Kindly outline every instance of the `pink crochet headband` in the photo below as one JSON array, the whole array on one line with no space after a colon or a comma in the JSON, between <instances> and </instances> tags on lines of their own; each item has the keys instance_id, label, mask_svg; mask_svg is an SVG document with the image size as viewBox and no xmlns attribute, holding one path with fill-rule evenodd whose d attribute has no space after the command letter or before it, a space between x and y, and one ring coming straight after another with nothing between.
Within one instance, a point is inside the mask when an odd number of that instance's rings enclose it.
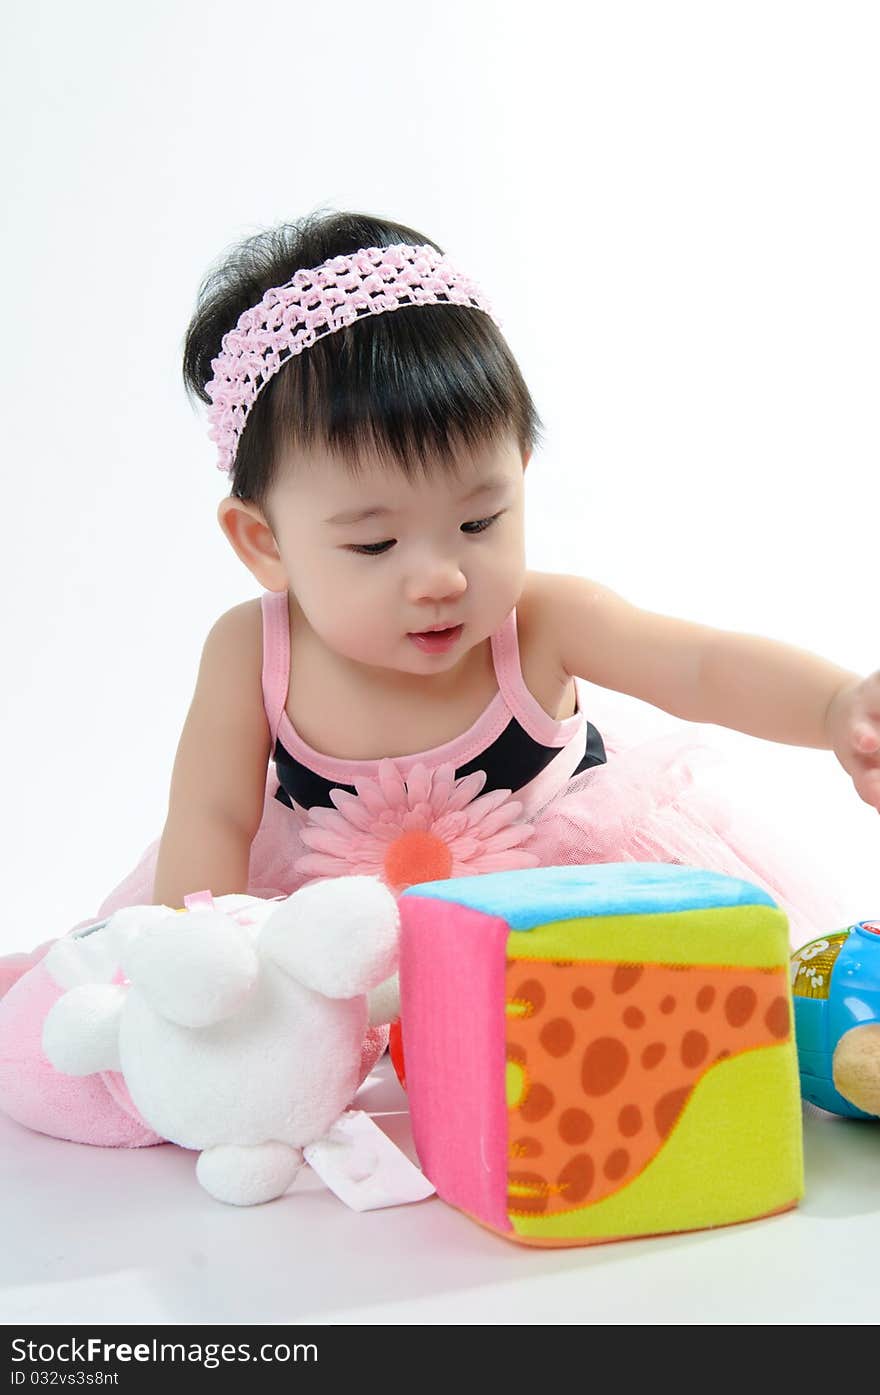
<instances>
[{"instance_id":1,"label":"pink crochet headband","mask_svg":"<svg viewBox=\"0 0 880 1395\"><path fill-rule=\"evenodd\" d=\"M435 247L402 243L390 246L363 248L348 256L331 257L315 269L299 270L287 284L266 291L260 303L242 313L235 328L224 335L219 356L211 362L215 374L205 388L212 401L208 413L210 439L218 446L218 469L230 472L249 411L261 390L284 363L322 338L369 314L379 314L411 305L453 303L481 309L501 327L485 296L469 278L457 271Z\"/></svg>"}]
</instances>

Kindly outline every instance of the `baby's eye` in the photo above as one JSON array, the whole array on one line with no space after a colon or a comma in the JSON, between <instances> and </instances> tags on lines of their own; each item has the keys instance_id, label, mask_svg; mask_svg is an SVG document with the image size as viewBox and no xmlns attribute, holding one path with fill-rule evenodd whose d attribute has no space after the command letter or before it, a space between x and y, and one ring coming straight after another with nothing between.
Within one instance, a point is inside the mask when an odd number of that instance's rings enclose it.
<instances>
[{"instance_id":1,"label":"baby's eye","mask_svg":"<svg viewBox=\"0 0 880 1395\"><path fill-rule=\"evenodd\" d=\"M499 513L488 518L468 523L462 525L462 530L464 531L472 529L474 535L484 531L494 523L502 514Z\"/></svg>"},{"instance_id":2,"label":"baby's eye","mask_svg":"<svg viewBox=\"0 0 880 1395\"><path fill-rule=\"evenodd\" d=\"M374 544L360 545L349 545L348 550L365 555L379 555L393 545L394 539Z\"/></svg>"}]
</instances>

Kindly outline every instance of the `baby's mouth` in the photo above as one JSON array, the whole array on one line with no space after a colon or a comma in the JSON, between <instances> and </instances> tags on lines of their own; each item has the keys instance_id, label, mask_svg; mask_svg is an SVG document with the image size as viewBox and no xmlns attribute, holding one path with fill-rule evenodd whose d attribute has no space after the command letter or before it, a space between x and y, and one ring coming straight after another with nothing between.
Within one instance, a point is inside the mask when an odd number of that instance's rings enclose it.
<instances>
[{"instance_id":1,"label":"baby's mouth","mask_svg":"<svg viewBox=\"0 0 880 1395\"><path fill-rule=\"evenodd\" d=\"M425 652L443 652L457 642L462 632L463 626L460 624L452 627L418 632L409 632L408 637Z\"/></svg>"}]
</instances>

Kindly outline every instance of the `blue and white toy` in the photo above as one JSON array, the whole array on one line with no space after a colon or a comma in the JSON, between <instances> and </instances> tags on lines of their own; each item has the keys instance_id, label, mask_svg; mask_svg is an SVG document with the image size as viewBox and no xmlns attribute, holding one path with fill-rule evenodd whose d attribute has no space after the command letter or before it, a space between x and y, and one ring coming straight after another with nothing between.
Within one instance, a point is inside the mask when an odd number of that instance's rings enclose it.
<instances>
[{"instance_id":1,"label":"blue and white toy","mask_svg":"<svg viewBox=\"0 0 880 1395\"><path fill-rule=\"evenodd\" d=\"M791 957L791 978L802 1095L806 1100L832 1113L859 1119L880 1118L880 920L869 920L810 942Z\"/></svg>"}]
</instances>

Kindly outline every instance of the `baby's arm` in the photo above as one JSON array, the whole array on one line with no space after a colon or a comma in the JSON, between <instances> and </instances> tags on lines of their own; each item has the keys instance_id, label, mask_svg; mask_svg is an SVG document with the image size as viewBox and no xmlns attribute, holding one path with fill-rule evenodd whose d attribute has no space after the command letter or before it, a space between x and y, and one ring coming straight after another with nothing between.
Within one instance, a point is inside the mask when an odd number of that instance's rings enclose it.
<instances>
[{"instance_id":1,"label":"baby's arm","mask_svg":"<svg viewBox=\"0 0 880 1395\"><path fill-rule=\"evenodd\" d=\"M563 669L605 687L635 696L685 720L723 725L760 738L800 746L833 749L865 802L880 807L880 673L865 679L812 653L760 636L725 631L639 609L598 583L579 577L545 574L547 616L554 632Z\"/></svg>"},{"instance_id":2,"label":"baby's arm","mask_svg":"<svg viewBox=\"0 0 880 1395\"><path fill-rule=\"evenodd\" d=\"M247 891L250 848L262 817L270 741L261 692L262 637L259 601L247 601L222 615L210 631L204 645L195 692L181 736L173 769L168 814L161 839L152 902L179 907L188 893L208 888L216 896Z\"/></svg>"}]
</instances>

